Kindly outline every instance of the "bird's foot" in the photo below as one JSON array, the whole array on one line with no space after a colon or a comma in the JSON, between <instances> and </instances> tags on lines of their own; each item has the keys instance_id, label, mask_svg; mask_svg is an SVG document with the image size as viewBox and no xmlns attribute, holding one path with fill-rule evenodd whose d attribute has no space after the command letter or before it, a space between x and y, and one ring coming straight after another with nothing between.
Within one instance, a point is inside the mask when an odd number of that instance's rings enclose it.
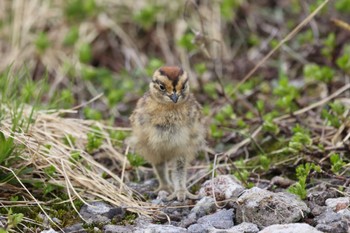
<instances>
[{"instance_id":1,"label":"bird's foot","mask_svg":"<svg viewBox=\"0 0 350 233\"><path fill-rule=\"evenodd\" d=\"M188 190L184 189L179 189L181 190L176 190L172 193L166 198L166 201L170 201L176 198L177 198L178 201L182 201L181 202L186 200L186 198L196 200L200 198L199 195L195 195L189 192Z\"/></svg>"}]
</instances>

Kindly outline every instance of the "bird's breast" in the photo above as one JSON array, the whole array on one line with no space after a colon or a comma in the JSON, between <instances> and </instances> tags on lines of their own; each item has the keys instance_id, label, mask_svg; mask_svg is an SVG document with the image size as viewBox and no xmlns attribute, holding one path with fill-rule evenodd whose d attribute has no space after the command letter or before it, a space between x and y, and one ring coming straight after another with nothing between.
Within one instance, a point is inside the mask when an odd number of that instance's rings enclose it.
<instances>
[{"instance_id":1,"label":"bird's breast","mask_svg":"<svg viewBox=\"0 0 350 233\"><path fill-rule=\"evenodd\" d=\"M171 150L175 148L182 147L186 146L189 142L190 138L189 139L190 132L189 128L185 126L177 124L171 124L167 123L169 124L155 124L152 128L152 130L149 136L149 141L153 148L154 147L163 150Z\"/></svg>"}]
</instances>

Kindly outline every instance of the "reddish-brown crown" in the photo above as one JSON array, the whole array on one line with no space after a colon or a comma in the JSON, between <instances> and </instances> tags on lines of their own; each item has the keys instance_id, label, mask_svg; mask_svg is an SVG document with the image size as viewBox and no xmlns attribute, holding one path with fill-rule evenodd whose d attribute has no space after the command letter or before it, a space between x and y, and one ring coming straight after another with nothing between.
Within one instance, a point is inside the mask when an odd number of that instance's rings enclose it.
<instances>
[{"instance_id":1,"label":"reddish-brown crown","mask_svg":"<svg viewBox=\"0 0 350 233\"><path fill-rule=\"evenodd\" d=\"M176 79L181 75L184 73L183 69L177 66L164 66L159 69L160 74L166 76L170 79L172 80Z\"/></svg>"}]
</instances>

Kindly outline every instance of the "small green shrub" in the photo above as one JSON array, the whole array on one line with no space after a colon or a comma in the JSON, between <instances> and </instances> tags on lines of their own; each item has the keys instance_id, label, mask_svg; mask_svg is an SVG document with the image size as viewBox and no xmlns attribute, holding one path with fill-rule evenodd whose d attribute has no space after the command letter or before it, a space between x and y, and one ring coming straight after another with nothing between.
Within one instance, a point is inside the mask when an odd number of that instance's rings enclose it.
<instances>
[{"instance_id":1,"label":"small green shrub","mask_svg":"<svg viewBox=\"0 0 350 233\"><path fill-rule=\"evenodd\" d=\"M37 50L40 54L44 53L46 50L46 49L50 47L50 42L46 33L44 32L40 32L37 37L35 41L35 45Z\"/></svg>"},{"instance_id":2,"label":"small green shrub","mask_svg":"<svg viewBox=\"0 0 350 233\"><path fill-rule=\"evenodd\" d=\"M136 167L138 167L144 165L146 162L144 158L143 157L133 153L128 153L127 156L127 158L131 166Z\"/></svg>"},{"instance_id":3,"label":"small green shrub","mask_svg":"<svg viewBox=\"0 0 350 233\"><path fill-rule=\"evenodd\" d=\"M330 83L333 79L335 74L335 71L329 67L327 66L322 66L315 64L311 63L305 65L303 71L304 76L307 81L321 81L326 83Z\"/></svg>"},{"instance_id":4,"label":"small green shrub","mask_svg":"<svg viewBox=\"0 0 350 233\"><path fill-rule=\"evenodd\" d=\"M332 153L334 154L331 154L330 158L331 166L331 170L336 174L338 174L343 168L346 164L340 156L340 155L336 153Z\"/></svg>"},{"instance_id":5,"label":"small green shrub","mask_svg":"<svg viewBox=\"0 0 350 233\"><path fill-rule=\"evenodd\" d=\"M297 167L296 170L296 176L298 180L299 181L289 187L288 191L299 196L301 199L305 199L307 197L307 193L306 186L307 185L306 181L311 171L321 172L321 170L320 166L318 166L312 163L305 163L307 164L302 164Z\"/></svg>"}]
</instances>

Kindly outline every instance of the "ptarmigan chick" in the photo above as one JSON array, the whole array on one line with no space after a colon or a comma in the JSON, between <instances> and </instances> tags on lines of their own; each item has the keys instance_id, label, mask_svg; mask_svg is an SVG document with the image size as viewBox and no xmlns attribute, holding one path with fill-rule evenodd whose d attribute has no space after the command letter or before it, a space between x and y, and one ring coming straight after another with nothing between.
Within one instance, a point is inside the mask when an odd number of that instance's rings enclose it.
<instances>
[{"instance_id":1,"label":"ptarmigan chick","mask_svg":"<svg viewBox=\"0 0 350 233\"><path fill-rule=\"evenodd\" d=\"M138 102L136 108L130 117L133 132L131 137L129 143L136 151L139 154L152 164L155 172L159 181L159 188L155 191L165 190L172 194L166 199L171 200L175 198L180 201L184 201L186 198L195 199L198 197L190 193L186 187L186 169L189 163L194 157L198 151L202 149L205 143L205 128L202 122L201 106L190 92L187 73L180 68L175 66L165 66L158 69L154 74L149 86L149 90ZM175 164L171 175L172 183L169 179L168 168L169 163Z\"/></svg>"}]
</instances>

